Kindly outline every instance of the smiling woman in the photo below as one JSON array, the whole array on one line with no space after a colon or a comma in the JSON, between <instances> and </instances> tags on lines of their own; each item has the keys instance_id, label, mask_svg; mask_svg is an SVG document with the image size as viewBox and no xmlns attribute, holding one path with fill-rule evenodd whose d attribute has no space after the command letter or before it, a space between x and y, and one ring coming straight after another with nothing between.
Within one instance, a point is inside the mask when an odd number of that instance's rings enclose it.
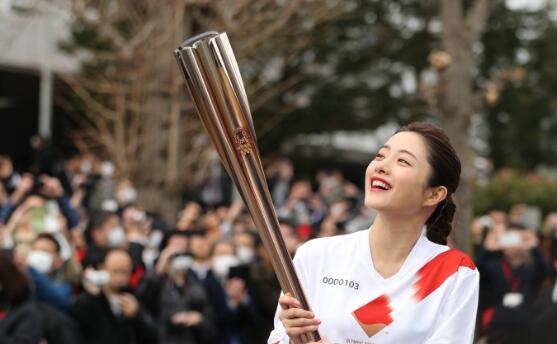
<instances>
[{"instance_id":1,"label":"smiling woman","mask_svg":"<svg viewBox=\"0 0 557 344\"><path fill-rule=\"evenodd\" d=\"M458 186L461 169L460 161L446 134L433 124L417 122L400 129L382 146L365 171L365 205L376 210L377 215L371 228L348 235L312 240L298 249L294 262L297 272L313 310L307 311L300 309L298 301L288 295L281 295L275 321L275 328L269 339L269 343L286 343L303 333L318 330L325 342L340 343L472 343L478 302L479 274L471 259L461 252L446 246L456 208L451 196Z\"/></svg>"}]
</instances>

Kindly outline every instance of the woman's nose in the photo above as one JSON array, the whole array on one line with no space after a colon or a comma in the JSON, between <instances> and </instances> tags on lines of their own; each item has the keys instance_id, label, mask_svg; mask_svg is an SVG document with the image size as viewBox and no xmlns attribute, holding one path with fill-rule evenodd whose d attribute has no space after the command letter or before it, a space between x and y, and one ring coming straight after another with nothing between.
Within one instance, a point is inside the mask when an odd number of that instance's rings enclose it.
<instances>
[{"instance_id":1,"label":"woman's nose","mask_svg":"<svg viewBox=\"0 0 557 344\"><path fill-rule=\"evenodd\" d=\"M375 168L375 172L378 173L382 172L383 173L388 174L390 170L389 166L388 165L388 161L385 157L383 160L379 161L376 162Z\"/></svg>"}]
</instances>

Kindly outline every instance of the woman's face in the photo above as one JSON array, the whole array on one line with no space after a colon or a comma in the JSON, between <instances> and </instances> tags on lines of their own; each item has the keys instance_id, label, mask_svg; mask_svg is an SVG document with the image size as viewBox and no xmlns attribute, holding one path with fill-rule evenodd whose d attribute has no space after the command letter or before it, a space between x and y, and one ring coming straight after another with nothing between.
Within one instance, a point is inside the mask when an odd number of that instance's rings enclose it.
<instances>
[{"instance_id":1,"label":"woman's face","mask_svg":"<svg viewBox=\"0 0 557 344\"><path fill-rule=\"evenodd\" d=\"M365 181L365 203L366 207L375 209L379 212L388 211L394 214L405 215L415 214L423 210L427 187L427 183L431 172L431 167L427 159L427 150L424 139L418 133L408 132L401 132L392 136L380 149L376 156L367 167Z\"/></svg>"}]
</instances>

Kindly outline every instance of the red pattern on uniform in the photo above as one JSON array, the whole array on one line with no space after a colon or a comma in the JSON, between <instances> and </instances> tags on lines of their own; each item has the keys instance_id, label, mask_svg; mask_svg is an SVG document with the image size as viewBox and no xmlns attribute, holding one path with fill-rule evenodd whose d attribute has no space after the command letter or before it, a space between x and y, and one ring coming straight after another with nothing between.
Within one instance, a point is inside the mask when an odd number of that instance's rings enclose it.
<instances>
[{"instance_id":1,"label":"red pattern on uniform","mask_svg":"<svg viewBox=\"0 0 557 344\"><path fill-rule=\"evenodd\" d=\"M476 267L474 263L467 255L460 251L455 249L451 249L439 254L421 268L418 272L418 279L414 285L416 289L415 298L416 296L418 302L424 299L439 287L451 276L457 272L460 267L466 267L475 271Z\"/></svg>"},{"instance_id":2,"label":"red pattern on uniform","mask_svg":"<svg viewBox=\"0 0 557 344\"><path fill-rule=\"evenodd\" d=\"M353 313L357 320L364 324L370 325L373 324L382 324L389 325L393 320L390 314L393 310L389 304L389 299L385 294L380 296L354 311Z\"/></svg>"}]
</instances>

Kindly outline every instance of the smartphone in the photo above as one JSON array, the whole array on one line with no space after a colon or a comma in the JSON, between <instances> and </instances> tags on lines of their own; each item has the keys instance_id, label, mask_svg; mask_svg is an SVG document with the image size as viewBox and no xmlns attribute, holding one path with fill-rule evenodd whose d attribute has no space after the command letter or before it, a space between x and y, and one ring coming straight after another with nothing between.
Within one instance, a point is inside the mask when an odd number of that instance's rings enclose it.
<instances>
[{"instance_id":1,"label":"smartphone","mask_svg":"<svg viewBox=\"0 0 557 344\"><path fill-rule=\"evenodd\" d=\"M91 271L87 271L85 275L85 279L92 284L98 286L102 286L108 283L110 279L110 275L107 271L99 270L89 270Z\"/></svg>"},{"instance_id":2,"label":"smartphone","mask_svg":"<svg viewBox=\"0 0 557 344\"><path fill-rule=\"evenodd\" d=\"M508 232L502 233L499 237L498 242L500 247L503 248L518 247L522 245L522 237L521 233L512 231L514 232Z\"/></svg>"},{"instance_id":3,"label":"smartphone","mask_svg":"<svg viewBox=\"0 0 557 344\"><path fill-rule=\"evenodd\" d=\"M44 219L46 214L46 210L44 206L34 206L29 209L30 219L30 224L33 231L33 232L38 234L44 232L45 230L45 223Z\"/></svg>"},{"instance_id":4,"label":"smartphone","mask_svg":"<svg viewBox=\"0 0 557 344\"><path fill-rule=\"evenodd\" d=\"M491 229L493 226L493 222L492 218L488 215L485 215L481 217L480 220L484 229Z\"/></svg>"}]
</instances>

